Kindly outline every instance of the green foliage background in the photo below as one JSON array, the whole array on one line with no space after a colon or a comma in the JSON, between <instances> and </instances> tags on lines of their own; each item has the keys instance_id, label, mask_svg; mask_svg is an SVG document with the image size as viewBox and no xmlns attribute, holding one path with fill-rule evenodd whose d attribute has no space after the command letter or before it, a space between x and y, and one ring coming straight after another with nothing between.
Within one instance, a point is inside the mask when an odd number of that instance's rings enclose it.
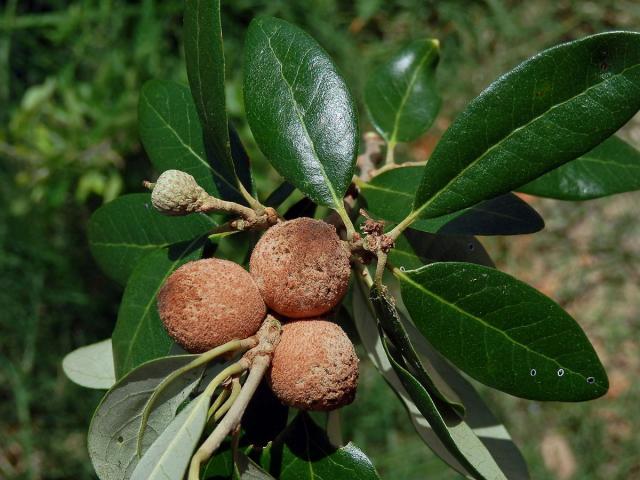
<instances>
[{"instance_id":1,"label":"green foliage background","mask_svg":"<svg viewBox=\"0 0 640 480\"><path fill-rule=\"evenodd\" d=\"M138 93L143 82L153 77L186 82L181 37L182 1L52 0L6 0L0 9L0 232L0 478L19 479L93 478L85 447L86 426L101 393L82 389L66 381L59 366L63 355L74 348L110 336L122 290L98 271L86 244L86 222L91 211L121 193L140 191L140 180L152 177L135 128ZM484 389L530 462L533 478L599 478L626 479L640 475L637 403L640 389L634 380L640 371L640 280L637 269L640 258L640 224L636 216L638 193L574 205L544 199L534 204L547 220L547 229L536 236L484 241L502 268L554 297L578 319L596 345L613 382L609 396L588 404L568 405L527 402ZM273 189L275 176L258 153L242 120L241 53L246 26L253 16L263 13L293 21L313 35L332 54L348 80L360 106L367 74L375 64L410 39L428 36L441 39L442 55L438 76L443 98L443 111L432 133L399 152L400 157L422 160L428 156L438 136L467 101L501 73L542 48L591 33L619 29L640 30L640 6L633 0L582 2L568 0L524 2L493 0L478 1L366 0L343 2L336 0L235 0L224 5L223 20L228 68L228 106L256 166L259 192L263 195ZM373 460L386 478L453 478L415 436L400 403L373 369L363 361L361 395L345 412L345 438L352 438ZM640 121L632 121L622 135L640 147Z\"/></svg>"}]
</instances>

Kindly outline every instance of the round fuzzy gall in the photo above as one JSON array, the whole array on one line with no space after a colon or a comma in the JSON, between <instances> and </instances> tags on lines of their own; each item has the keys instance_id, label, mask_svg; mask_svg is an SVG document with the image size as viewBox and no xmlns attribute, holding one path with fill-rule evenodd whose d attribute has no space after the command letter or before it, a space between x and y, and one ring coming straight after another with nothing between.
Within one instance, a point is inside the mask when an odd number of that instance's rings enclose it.
<instances>
[{"instance_id":1,"label":"round fuzzy gall","mask_svg":"<svg viewBox=\"0 0 640 480\"><path fill-rule=\"evenodd\" d=\"M339 303L347 291L350 274L349 252L343 246L333 226L322 221L309 218L299 218L275 225L265 232L253 250L250 261L250 270L259 288L268 307L280 314L290 318L308 318L325 314Z\"/></svg>"},{"instance_id":2,"label":"round fuzzy gall","mask_svg":"<svg viewBox=\"0 0 640 480\"><path fill-rule=\"evenodd\" d=\"M180 345L192 354L206 351L234 339L244 339L257 332L266 314L266 307L258 289L249 273L239 265L226 260L213 258L189 262L180 267L170 275L158 293L158 308L160 317L169 335Z\"/></svg>"},{"instance_id":3,"label":"round fuzzy gall","mask_svg":"<svg viewBox=\"0 0 640 480\"><path fill-rule=\"evenodd\" d=\"M294 321L284 324L280 340L275 349L268 377L269 384L277 398L286 405L304 410L329 411L351 403L354 399L358 380L358 360L353 345L343 330L337 324L321 319Z\"/></svg>"},{"instance_id":4,"label":"round fuzzy gall","mask_svg":"<svg viewBox=\"0 0 640 480\"><path fill-rule=\"evenodd\" d=\"M155 184L151 195L152 205L163 214L170 215L184 215L198 211L203 202L207 199L208 195L197 183L193 176L184 172L177 170L167 170L160 175Z\"/></svg>"}]
</instances>

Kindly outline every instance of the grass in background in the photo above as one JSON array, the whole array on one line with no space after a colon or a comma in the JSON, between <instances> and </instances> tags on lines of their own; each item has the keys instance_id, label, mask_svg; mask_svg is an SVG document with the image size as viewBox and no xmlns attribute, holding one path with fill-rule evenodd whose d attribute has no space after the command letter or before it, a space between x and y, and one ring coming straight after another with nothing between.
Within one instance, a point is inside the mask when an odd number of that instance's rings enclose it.
<instances>
[{"instance_id":1,"label":"grass in background","mask_svg":"<svg viewBox=\"0 0 640 480\"><path fill-rule=\"evenodd\" d=\"M94 479L86 454L85 430L100 393L78 388L63 378L60 366L61 357L71 349L109 336L116 317L121 290L99 273L88 251L84 229L90 211L121 192L139 191L139 180L150 175L135 127L138 91L145 80L154 76L185 81L181 44L181 1L51 0L6 1L0 7L0 173L0 399L0 479ZM640 392L634 380L640 369L639 301L640 227L636 216L638 193L579 204L536 200L534 204L548 221L546 230L534 236L484 240L501 268L546 292L571 312L594 340L611 377L611 394L599 401L573 405L525 402L484 388L483 392L507 425L531 464L532 478L626 479L640 476L637 404ZM274 186L270 172L242 120L241 55L244 29L252 17L260 13L281 16L307 29L337 60L360 103L367 72L405 41L424 36L440 38L443 51L439 71L445 106L434 132L398 152L406 158L426 160L437 139L460 109L495 77L544 47L592 33L615 29L639 29L640 6L633 0L587 2L566 0L523 2L494 0L478 1L371 0L337 1L235 0L224 5L229 107L258 170L258 187L265 194ZM454 478L417 438L400 403L367 361L363 361L361 394L344 416L346 435L371 456L385 479ZM633 124L624 133L640 147L640 128Z\"/></svg>"}]
</instances>

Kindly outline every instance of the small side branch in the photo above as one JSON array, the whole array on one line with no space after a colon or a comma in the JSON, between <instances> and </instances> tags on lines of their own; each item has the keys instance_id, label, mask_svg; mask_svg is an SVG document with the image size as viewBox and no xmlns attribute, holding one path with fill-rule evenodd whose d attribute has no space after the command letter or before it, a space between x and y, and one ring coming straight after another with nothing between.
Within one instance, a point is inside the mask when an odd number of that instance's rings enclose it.
<instances>
[{"instance_id":1,"label":"small side branch","mask_svg":"<svg viewBox=\"0 0 640 480\"><path fill-rule=\"evenodd\" d=\"M270 364L270 356L264 355L254 357L249 374L245 383L242 387L236 400L227 413L214 430L196 452L192 458L190 466L188 480L199 480L201 465L208 460L219 447L226 437L238 426L246 408L267 370Z\"/></svg>"}]
</instances>

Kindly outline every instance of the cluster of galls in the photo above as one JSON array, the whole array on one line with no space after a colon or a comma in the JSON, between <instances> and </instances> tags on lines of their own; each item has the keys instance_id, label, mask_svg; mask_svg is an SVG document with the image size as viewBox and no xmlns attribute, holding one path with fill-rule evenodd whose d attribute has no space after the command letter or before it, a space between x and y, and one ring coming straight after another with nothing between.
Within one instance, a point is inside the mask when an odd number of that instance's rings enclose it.
<instances>
[{"instance_id":1,"label":"cluster of galls","mask_svg":"<svg viewBox=\"0 0 640 480\"><path fill-rule=\"evenodd\" d=\"M325 318L340 302L347 291L350 274L349 252L339 238L334 227L324 222L309 218L299 218L277 224L266 231L253 250L250 261L250 273L234 262L213 258L190 262L177 269L167 280L158 294L159 314L170 336L188 351L194 353L204 352L231 340L247 338L257 332L269 309L283 321L282 334L274 352L267 380L278 399L286 405L306 410L331 410L353 402L358 378L358 360L352 344L342 329Z\"/></svg>"}]
</instances>

